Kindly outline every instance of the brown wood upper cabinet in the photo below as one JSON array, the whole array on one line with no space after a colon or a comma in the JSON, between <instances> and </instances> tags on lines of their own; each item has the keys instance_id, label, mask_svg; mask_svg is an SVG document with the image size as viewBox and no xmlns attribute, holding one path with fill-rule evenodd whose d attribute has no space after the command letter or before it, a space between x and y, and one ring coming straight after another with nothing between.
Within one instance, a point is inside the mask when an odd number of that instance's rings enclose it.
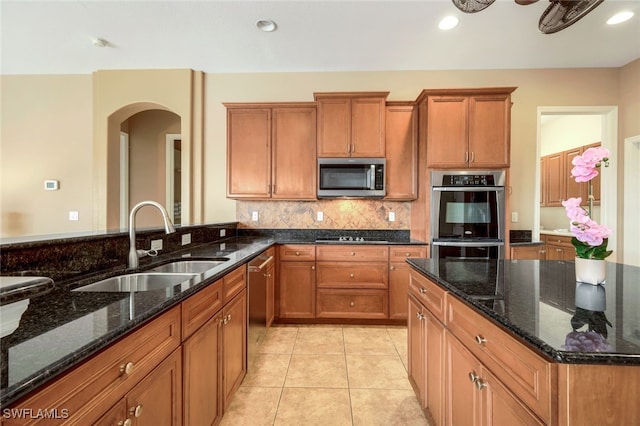
<instances>
[{"instance_id":1,"label":"brown wood upper cabinet","mask_svg":"<svg viewBox=\"0 0 640 426\"><path fill-rule=\"evenodd\" d=\"M412 102L388 102L386 108L386 193L385 200L413 200L417 198L418 174L417 162L418 156L418 114L416 105Z\"/></svg>"},{"instance_id":2,"label":"brown wood upper cabinet","mask_svg":"<svg viewBox=\"0 0 640 426\"><path fill-rule=\"evenodd\" d=\"M564 200L575 197L581 197L583 201L583 205L587 205L588 195L588 187L587 183L577 183L571 175L571 171L573 167L572 161L576 156L581 155L589 148L600 146L600 142L573 148L541 157L541 206L546 207L559 207ZM600 201L600 190L601 174L592 180L593 193L595 205L599 205Z\"/></svg>"},{"instance_id":3,"label":"brown wood upper cabinet","mask_svg":"<svg viewBox=\"0 0 640 426\"><path fill-rule=\"evenodd\" d=\"M426 121L427 157L427 166L434 168L483 168L488 167L497 168L510 167L510 134L511 94L516 87L468 89L448 89L424 90L417 100L418 104L426 103L427 117Z\"/></svg>"},{"instance_id":4,"label":"brown wood upper cabinet","mask_svg":"<svg viewBox=\"0 0 640 426\"><path fill-rule=\"evenodd\" d=\"M317 157L385 157L385 102L389 92L338 92L336 93L314 93L318 111L317 135L318 139Z\"/></svg>"},{"instance_id":5,"label":"brown wood upper cabinet","mask_svg":"<svg viewBox=\"0 0 640 426\"><path fill-rule=\"evenodd\" d=\"M227 197L242 199L279 199L292 200L296 199L311 200L316 199L316 104L308 103L256 104L227 104L227 182Z\"/></svg>"}]
</instances>

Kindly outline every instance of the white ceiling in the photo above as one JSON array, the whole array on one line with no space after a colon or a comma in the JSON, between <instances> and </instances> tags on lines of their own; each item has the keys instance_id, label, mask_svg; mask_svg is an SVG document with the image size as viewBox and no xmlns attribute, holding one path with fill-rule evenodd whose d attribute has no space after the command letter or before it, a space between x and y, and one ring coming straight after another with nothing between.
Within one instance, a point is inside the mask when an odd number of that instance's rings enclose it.
<instances>
[{"instance_id":1,"label":"white ceiling","mask_svg":"<svg viewBox=\"0 0 640 426\"><path fill-rule=\"evenodd\" d=\"M512 0L498 0L483 11L473 14L463 14L448 0L412 1L389 0L385 1L188 1L100 1L86 0L64 1L18 1L0 0L1 74L76 74L108 69L189 68L210 73L319 71L487 69L555 68L580 67L620 67L640 57L640 0L606 0L574 25L556 34L545 35L538 32L538 20L550 3L545 0L526 6L518 5ZM608 26L605 22L613 13L624 9L636 12L633 19L617 26ZM437 28L438 21L448 13L458 16L461 23L453 30L445 32ZM276 20L278 31L266 34L256 28L255 21L266 18ZM108 40L110 47L96 48L90 40L97 37Z\"/></svg>"}]
</instances>

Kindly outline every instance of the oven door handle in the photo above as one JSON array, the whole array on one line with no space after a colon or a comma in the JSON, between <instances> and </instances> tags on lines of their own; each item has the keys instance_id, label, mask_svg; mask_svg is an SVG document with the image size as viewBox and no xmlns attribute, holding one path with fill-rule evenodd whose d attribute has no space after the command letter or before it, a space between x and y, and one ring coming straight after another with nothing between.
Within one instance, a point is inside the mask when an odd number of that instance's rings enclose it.
<instances>
[{"instance_id":1,"label":"oven door handle","mask_svg":"<svg viewBox=\"0 0 640 426\"><path fill-rule=\"evenodd\" d=\"M433 191L452 192L504 192L505 188L506 187L498 186L474 187L468 186L455 187L433 186L432 189Z\"/></svg>"},{"instance_id":2,"label":"oven door handle","mask_svg":"<svg viewBox=\"0 0 640 426\"><path fill-rule=\"evenodd\" d=\"M495 247L504 246L504 242L459 242L441 241L443 242L437 241L433 241L432 245L437 246L441 246L464 247Z\"/></svg>"}]
</instances>

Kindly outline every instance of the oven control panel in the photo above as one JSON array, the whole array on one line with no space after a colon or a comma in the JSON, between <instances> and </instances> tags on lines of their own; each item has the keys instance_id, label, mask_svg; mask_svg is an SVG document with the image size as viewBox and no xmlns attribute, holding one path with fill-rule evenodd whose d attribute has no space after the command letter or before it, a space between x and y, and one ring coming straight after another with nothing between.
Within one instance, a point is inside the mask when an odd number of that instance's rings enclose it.
<instances>
[{"instance_id":1,"label":"oven control panel","mask_svg":"<svg viewBox=\"0 0 640 426\"><path fill-rule=\"evenodd\" d=\"M444 175L443 177L442 186L495 186L495 180L493 175L468 175Z\"/></svg>"}]
</instances>

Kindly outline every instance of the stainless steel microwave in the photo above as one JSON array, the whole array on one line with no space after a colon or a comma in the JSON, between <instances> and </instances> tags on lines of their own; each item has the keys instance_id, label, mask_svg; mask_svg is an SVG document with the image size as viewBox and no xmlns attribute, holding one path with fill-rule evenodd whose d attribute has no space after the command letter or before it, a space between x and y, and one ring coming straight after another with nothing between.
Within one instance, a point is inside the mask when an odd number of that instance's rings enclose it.
<instances>
[{"instance_id":1,"label":"stainless steel microwave","mask_svg":"<svg viewBox=\"0 0 640 426\"><path fill-rule=\"evenodd\" d=\"M318 158L318 189L317 194L318 198L334 198L341 197L364 198L379 198L385 196L385 174L386 160L382 158Z\"/></svg>"}]
</instances>

